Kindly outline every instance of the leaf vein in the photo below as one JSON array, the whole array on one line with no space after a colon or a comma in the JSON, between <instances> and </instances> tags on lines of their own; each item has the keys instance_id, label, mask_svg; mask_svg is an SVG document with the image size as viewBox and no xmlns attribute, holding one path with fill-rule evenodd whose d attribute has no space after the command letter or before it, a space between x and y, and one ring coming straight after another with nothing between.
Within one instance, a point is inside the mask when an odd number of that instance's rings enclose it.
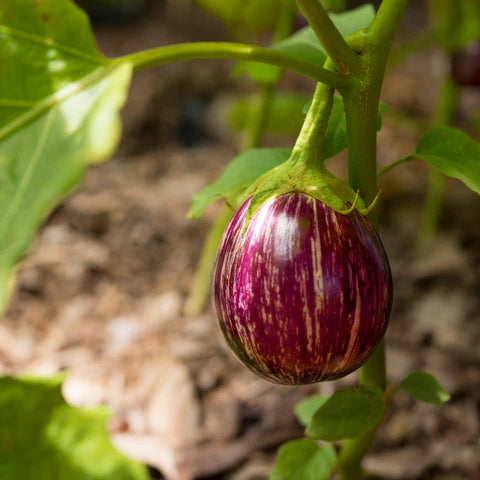
<instances>
[{"instance_id":1,"label":"leaf vein","mask_svg":"<svg viewBox=\"0 0 480 480\"><path fill-rule=\"evenodd\" d=\"M101 65L98 59L76 49L57 43L53 39L30 33L14 28L4 24L0 24L0 32L3 31L8 35L19 38L42 45L48 48L54 48L60 51L62 51L70 55L97 65Z\"/></svg>"},{"instance_id":2,"label":"leaf vein","mask_svg":"<svg viewBox=\"0 0 480 480\"><path fill-rule=\"evenodd\" d=\"M38 143L31 161L16 191L11 204L7 209L3 218L0 224L0 243L3 239L3 237L8 226L14 216L17 209L32 179L40 158L42 152L45 147L49 132L51 128L54 116L52 109L47 115L45 125L41 133Z\"/></svg>"}]
</instances>

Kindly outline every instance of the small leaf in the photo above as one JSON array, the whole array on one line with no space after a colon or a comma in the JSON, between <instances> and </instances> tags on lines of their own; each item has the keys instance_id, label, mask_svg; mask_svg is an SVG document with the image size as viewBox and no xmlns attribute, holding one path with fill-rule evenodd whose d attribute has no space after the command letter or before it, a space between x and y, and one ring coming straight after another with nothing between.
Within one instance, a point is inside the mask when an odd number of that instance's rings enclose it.
<instances>
[{"instance_id":1,"label":"small leaf","mask_svg":"<svg viewBox=\"0 0 480 480\"><path fill-rule=\"evenodd\" d=\"M64 375L51 378L30 378L0 377L0 479L5 480L38 480L57 479L80 480L141 480L149 479L145 466L127 458L113 447L106 426L109 414L105 408L75 408L68 405L62 397L61 388Z\"/></svg>"},{"instance_id":2,"label":"small leaf","mask_svg":"<svg viewBox=\"0 0 480 480\"><path fill-rule=\"evenodd\" d=\"M418 143L415 153L409 157L422 159L435 167L445 175L461 180L468 187L475 192L480 194L480 143L476 141L462 131L451 127L437 127L425 133Z\"/></svg>"},{"instance_id":3,"label":"small leaf","mask_svg":"<svg viewBox=\"0 0 480 480\"><path fill-rule=\"evenodd\" d=\"M418 144L415 152L388 165L378 172L378 177L383 175L399 165L412 160L421 160L425 161L437 169L446 176L458 179L473 191L480 194L480 143L476 141L464 132L455 128L443 126L431 129L423 135Z\"/></svg>"},{"instance_id":4,"label":"small leaf","mask_svg":"<svg viewBox=\"0 0 480 480\"><path fill-rule=\"evenodd\" d=\"M405 390L413 397L418 400L429 403L441 404L446 402L450 399L450 395L448 393L437 381L433 376L424 372L418 371L410 374L403 380L399 386L399 388Z\"/></svg>"},{"instance_id":5,"label":"small leaf","mask_svg":"<svg viewBox=\"0 0 480 480\"><path fill-rule=\"evenodd\" d=\"M287 39L273 46L274 49L294 56L318 66L323 66L326 59L326 54L324 49L311 27L307 26ZM329 16L343 37L345 37L367 27L373 21L375 14L375 9L371 4L367 4L340 14L331 13Z\"/></svg>"},{"instance_id":6,"label":"small leaf","mask_svg":"<svg viewBox=\"0 0 480 480\"><path fill-rule=\"evenodd\" d=\"M307 434L313 438L330 441L334 441L358 437L376 426L383 416L384 405L381 391L379 389L354 391L350 389L346 389L333 394L326 403L317 410L306 430Z\"/></svg>"},{"instance_id":7,"label":"small leaf","mask_svg":"<svg viewBox=\"0 0 480 480\"><path fill-rule=\"evenodd\" d=\"M307 26L288 38L276 44L272 48L318 66L323 66L327 56L323 47L311 27ZM330 17L337 28L344 37L356 32L368 26L372 21L375 15L375 9L370 3L349 11L337 14L331 13ZM253 62L239 62L234 68L234 75L243 72L248 72L253 79L260 83L270 83L275 78L276 72L275 67L259 65Z\"/></svg>"},{"instance_id":8,"label":"small leaf","mask_svg":"<svg viewBox=\"0 0 480 480\"><path fill-rule=\"evenodd\" d=\"M346 120L343 101L341 97L337 95L334 96L334 101L325 134L325 138L321 155L323 160L333 157L345 149L347 145Z\"/></svg>"},{"instance_id":9,"label":"small leaf","mask_svg":"<svg viewBox=\"0 0 480 480\"><path fill-rule=\"evenodd\" d=\"M308 425L316 411L325 403L326 403L329 397L320 395L311 395L303 399L295 406L294 411L295 414L300 423L304 426Z\"/></svg>"},{"instance_id":10,"label":"small leaf","mask_svg":"<svg viewBox=\"0 0 480 480\"><path fill-rule=\"evenodd\" d=\"M314 440L308 439L302 439L289 442L280 447L279 452L271 473L270 480L328 480L330 477L337 463L337 456L333 445L327 445L320 447Z\"/></svg>"},{"instance_id":11,"label":"small leaf","mask_svg":"<svg viewBox=\"0 0 480 480\"><path fill-rule=\"evenodd\" d=\"M189 218L199 218L209 204L218 198L223 197L228 197L236 194L253 183L260 175L286 161L290 157L291 149L281 148L256 148L242 153L233 159L226 168L220 178L193 196L190 210L188 214Z\"/></svg>"}]
</instances>

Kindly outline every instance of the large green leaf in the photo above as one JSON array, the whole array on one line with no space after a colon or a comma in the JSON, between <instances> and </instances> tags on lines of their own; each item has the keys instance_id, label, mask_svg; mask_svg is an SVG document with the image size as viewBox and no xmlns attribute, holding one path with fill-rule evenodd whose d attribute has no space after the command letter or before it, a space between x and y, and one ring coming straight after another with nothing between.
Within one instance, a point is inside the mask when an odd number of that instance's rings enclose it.
<instances>
[{"instance_id":1,"label":"large green leaf","mask_svg":"<svg viewBox=\"0 0 480 480\"><path fill-rule=\"evenodd\" d=\"M280 449L271 473L270 480L328 480L330 477L338 461L335 449L332 445L326 445L321 447L314 441L310 439L301 439L286 443Z\"/></svg>"},{"instance_id":2,"label":"large green leaf","mask_svg":"<svg viewBox=\"0 0 480 480\"><path fill-rule=\"evenodd\" d=\"M357 437L375 427L381 419L383 415L384 407L382 395L381 391L376 389L355 391L351 389L347 389L336 392L317 410L308 426L306 431L309 436L320 440L335 441Z\"/></svg>"},{"instance_id":3,"label":"large green leaf","mask_svg":"<svg viewBox=\"0 0 480 480\"><path fill-rule=\"evenodd\" d=\"M112 446L106 427L109 414L105 408L86 409L70 407L64 400L61 393L62 376L48 379L0 377L0 479L5 480L134 480L147 480L148 476L144 466L127 458Z\"/></svg>"},{"instance_id":4,"label":"large green leaf","mask_svg":"<svg viewBox=\"0 0 480 480\"><path fill-rule=\"evenodd\" d=\"M0 128L34 108L37 103L73 82L87 75L100 66L105 66L109 62L96 49L94 38L91 33L86 15L69 0L15 0L0 2L0 59L2 67L0 69Z\"/></svg>"},{"instance_id":5,"label":"large green leaf","mask_svg":"<svg viewBox=\"0 0 480 480\"><path fill-rule=\"evenodd\" d=\"M443 388L433 376L425 372L417 371L410 374L403 380L399 386L399 388L405 390L416 399L425 402L439 404L447 402L450 398L450 396L447 391Z\"/></svg>"},{"instance_id":6,"label":"large green leaf","mask_svg":"<svg viewBox=\"0 0 480 480\"><path fill-rule=\"evenodd\" d=\"M188 216L191 218L200 218L207 206L216 199L222 197L228 197L236 194L250 185L262 174L287 160L291 154L291 149L279 148L256 148L242 153L233 159L226 168L220 178L196 194L192 199L191 207Z\"/></svg>"},{"instance_id":7,"label":"large green leaf","mask_svg":"<svg viewBox=\"0 0 480 480\"><path fill-rule=\"evenodd\" d=\"M304 28L288 38L276 44L272 48L318 66L323 66L327 56L323 47L310 26ZM330 17L337 28L344 37L356 32L368 26L374 18L375 14L375 9L371 4L367 4L340 14L331 13ZM243 72L247 72L259 83L269 83L276 78L277 72L275 68L264 64L248 62L238 62L234 69L234 75Z\"/></svg>"},{"instance_id":8,"label":"large green leaf","mask_svg":"<svg viewBox=\"0 0 480 480\"><path fill-rule=\"evenodd\" d=\"M25 252L37 228L50 212L81 178L87 165L104 159L112 152L118 140L120 128L118 112L125 100L131 73L131 65L108 61L98 53L85 15L69 0L17 0L0 3L0 252L0 312L4 308L12 281L12 269Z\"/></svg>"}]
</instances>

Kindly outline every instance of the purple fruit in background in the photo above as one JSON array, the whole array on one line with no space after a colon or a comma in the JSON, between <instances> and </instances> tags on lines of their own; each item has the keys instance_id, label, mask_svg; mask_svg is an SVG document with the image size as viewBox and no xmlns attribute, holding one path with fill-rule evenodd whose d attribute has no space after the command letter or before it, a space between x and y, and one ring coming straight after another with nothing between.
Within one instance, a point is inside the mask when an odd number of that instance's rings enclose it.
<instances>
[{"instance_id":1,"label":"purple fruit in background","mask_svg":"<svg viewBox=\"0 0 480 480\"><path fill-rule=\"evenodd\" d=\"M370 221L356 210L346 215L337 212L318 200L303 194L292 193L268 199L256 212L244 229L250 198L237 210L225 232L218 251L213 280L214 305L220 327L229 345L240 360L257 374L276 383L287 384L305 384L339 378L355 370L365 362L385 332L392 303L392 283L389 265L383 246Z\"/></svg>"},{"instance_id":2,"label":"purple fruit in background","mask_svg":"<svg viewBox=\"0 0 480 480\"><path fill-rule=\"evenodd\" d=\"M455 53L452 60L452 74L457 84L468 86L476 86L480 85L480 42L475 42L462 50Z\"/></svg>"}]
</instances>

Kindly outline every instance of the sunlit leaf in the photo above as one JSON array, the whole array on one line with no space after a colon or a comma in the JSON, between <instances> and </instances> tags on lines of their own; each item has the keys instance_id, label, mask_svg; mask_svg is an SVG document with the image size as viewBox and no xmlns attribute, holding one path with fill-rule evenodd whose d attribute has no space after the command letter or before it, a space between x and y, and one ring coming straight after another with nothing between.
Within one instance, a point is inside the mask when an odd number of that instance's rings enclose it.
<instances>
[{"instance_id":1,"label":"sunlit leaf","mask_svg":"<svg viewBox=\"0 0 480 480\"><path fill-rule=\"evenodd\" d=\"M145 480L149 478L144 466L127 458L112 446L106 427L109 414L105 408L86 409L69 407L61 395L62 376L51 378L24 378L0 377L0 479L5 480L50 480L54 479L83 480Z\"/></svg>"},{"instance_id":2,"label":"sunlit leaf","mask_svg":"<svg viewBox=\"0 0 480 480\"><path fill-rule=\"evenodd\" d=\"M262 174L287 160L290 156L291 150L282 148L259 148L249 150L240 154L231 161L219 179L193 196L189 215L190 218L196 218L200 217L207 206L216 199L222 197L228 197L238 193L250 185Z\"/></svg>"},{"instance_id":3,"label":"sunlit leaf","mask_svg":"<svg viewBox=\"0 0 480 480\"><path fill-rule=\"evenodd\" d=\"M447 391L443 388L433 376L425 372L417 371L410 374L400 383L399 388L406 391L416 399L425 402L439 404L447 402L450 398L450 396Z\"/></svg>"},{"instance_id":4,"label":"sunlit leaf","mask_svg":"<svg viewBox=\"0 0 480 480\"><path fill-rule=\"evenodd\" d=\"M109 61L98 53L86 16L71 0L18 0L0 4L0 206L0 311L4 308L12 282L12 269L24 254L37 228L52 210L82 177L87 165L105 159L113 150L119 138L120 126L118 112L125 100L131 73L131 66L125 63L119 64Z\"/></svg>"}]
</instances>

